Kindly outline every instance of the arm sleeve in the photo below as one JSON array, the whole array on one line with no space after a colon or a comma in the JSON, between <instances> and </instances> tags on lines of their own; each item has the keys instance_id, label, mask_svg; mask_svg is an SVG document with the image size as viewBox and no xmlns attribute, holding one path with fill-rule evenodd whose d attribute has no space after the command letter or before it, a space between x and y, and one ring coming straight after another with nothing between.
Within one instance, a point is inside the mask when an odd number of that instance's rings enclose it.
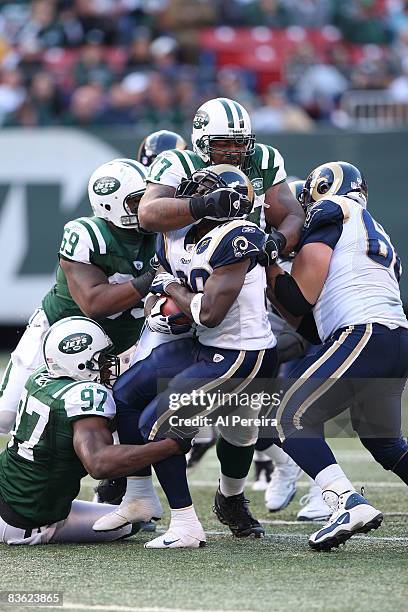
<instances>
[{"instance_id":1,"label":"arm sleeve","mask_svg":"<svg viewBox=\"0 0 408 612\"><path fill-rule=\"evenodd\" d=\"M92 416L101 416L112 420L116 413L115 403L111 391L100 384L91 382L83 382L75 385L63 396L64 406L67 416L70 421L76 420L80 418Z\"/></svg>"},{"instance_id":2,"label":"arm sleeve","mask_svg":"<svg viewBox=\"0 0 408 612\"><path fill-rule=\"evenodd\" d=\"M161 184L177 188L183 178L187 178L189 167L185 168L180 158L176 152L172 151L166 151L158 156L150 167L146 182Z\"/></svg>"},{"instance_id":3,"label":"arm sleeve","mask_svg":"<svg viewBox=\"0 0 408 612\"><path fill-rule=\"evenodd\" d=\"M59 252L59 256L66 260L89 264L91 263L91 256L94 250L94 245L91 236L85 226L78 221L74 220L67 223L64 227L64 232Z\"/></svg>"},{"instance_id":4,"label":"arm sleeve","mask_svg":"<svg viewBox=\"0 0 408 612\"><path fill-rule=\"evenodd\" d=\"M236 227L227 232L213 252L209 260L209 264L213 269L241 261L244 259L251 259L256 266L256 258L262 249L265 238L264 232L254 224L248 224Z\"/></svg>"},{"instance_id":5,"label":"arm sleeve","mask_svg":"<svg viewBox=\"0 0 408 612\"><path fill-rule=\"evenodd\" d=\"M313 313L309 313L303 317L299 326L296 331L304 338L313 345L317 345L321 344L321 340L318 333Z\"/></svg>"}]
</instances>

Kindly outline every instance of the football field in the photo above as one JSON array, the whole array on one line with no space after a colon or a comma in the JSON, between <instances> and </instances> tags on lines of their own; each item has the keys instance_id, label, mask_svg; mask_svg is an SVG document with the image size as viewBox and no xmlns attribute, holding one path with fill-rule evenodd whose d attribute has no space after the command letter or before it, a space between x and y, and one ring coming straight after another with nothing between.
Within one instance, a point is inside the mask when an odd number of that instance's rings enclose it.
<instances>
[{"instance_id":1,"label":"football field","mask_svg":"<svg viewBox=\"0 0 408 612\"><path fill-rule=\"evenodd\" d=\"M314 553L308 547L307 536L316 526L294 522L300 498L307 490L306 480L300 480L296 498L284 512L270 514L263 505L263 493L247 490L253 513L266 524L267 536L261 540L234 540L225 527L218 522L211 510L218 472L217 460L212 449L191 476L193 497L200 518L207 532L208 542L205 548L197 550L145 550L142 544L153 536L142 532L128 540L106 545L49 545L41 547L8 547L0 545L1 590L62 591L64 598L64 610L104 610L123 612L133 610L283 610L393 611L405 608L408 594L408 569L407 490L397 477L381 469L356 440L337 440L332 443L338 458L351 476L356 486L365 485L367 497L386 513L383 527L368 535L355 537L344 546L330 553ZM88 476L83 482L81 493L83 499L91 499L94 482ZM159 524L159 529L164 529L168 519L167 513ZM5 606L4 610L21 608Z\"/></svg>"}]
</instances>

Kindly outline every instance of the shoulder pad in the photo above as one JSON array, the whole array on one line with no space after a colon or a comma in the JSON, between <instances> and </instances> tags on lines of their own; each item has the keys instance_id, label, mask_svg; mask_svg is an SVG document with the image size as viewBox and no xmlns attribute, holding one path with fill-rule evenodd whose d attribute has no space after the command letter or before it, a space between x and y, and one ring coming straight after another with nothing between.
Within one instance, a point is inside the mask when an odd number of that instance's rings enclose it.
<instances>
[{"instance_id":1,"label":"shoulder pad","mask_svg":"<svg viewBox=\"0 0 408 612\"><path fill-rule=\"evenodd\" d=\"M287 175L286 172L283 158L278 149L268 145L257 143L255 146L254 156L257 164L264 176L265 190L274 185L284 181Z\"/></svg>"},{"instance_id":2,"label":"shoulder pad","mask_svg":"<svg viewBox=\"0 0 408 612\"><path fill-rule=\"evenodd\" d=\"M262 248L265 238L265 233L257 226L251 222L243 221L237 225L237 222L233 222L233 227L226 227L221 236L217 236L212 239L214 241L210 248L209 258L209 262L212 268L215 268L237 262L243 259L254 258L258 255Z\"/></svg>"},{"instance_id":3,"label":"shoulder pad","mask_svg":"<svg viewBox=\"0 0 408 612\"><path fill-rule=\"evenodd\" d=\"M347 201L342 196L334 196L329 199L322 199L313 204L308 210L304 225L304 229L309 229L332 223L340 222L344 223L348 218L350 213Z\"/></svg>"},{"instance_id":4,"label":"shoulder pad","mask_svg":"<svg viewBox=\"0 0 408 612\"><path fill-rule=\"evenodd\" d=\"M111 419L115 416L116 408L111 391L107 389L99 383L83 381L73 385L66 392L61 394L59 398L64 401L64 407L68 418L80 418L90 416L102 416Z\"/></svg>"},{"instance_id":5,"label":"shoulder pad","mask_svg":"<svg viewBox=\"0 0 408 612\"><path fill-rule=\"evenodd\" d=\"M162 153L156 158L150 167L147 179L148 182L158 183L176 187L183 178L189 177L201 166L197 162L196 156L191 152L174 149Z\"/></svg>"}]
</instances>

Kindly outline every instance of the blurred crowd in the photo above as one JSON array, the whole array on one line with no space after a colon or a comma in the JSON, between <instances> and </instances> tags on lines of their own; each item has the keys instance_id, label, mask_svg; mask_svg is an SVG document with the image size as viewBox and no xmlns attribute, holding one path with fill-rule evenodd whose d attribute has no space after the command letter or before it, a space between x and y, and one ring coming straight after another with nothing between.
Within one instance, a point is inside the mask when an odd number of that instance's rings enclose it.
<instances>
[{"instance_id":1,"label":"blurred crowd","mask_svg":"<svg viewBox=\"0 0 408 612\"><path fill-rule=\"evenodd\" d=\"M81 126L132 125L142 122L153 129L171 126L179 130L204 100L219 95L237 99L251 111L255 129L266 131L309 131L318 123L336 124L341 97L348 90L386 90L396 102L408 103L408 0L32 0L7 0L0 3L0 126L32 126L77 125ZM244 43L245 35L255 43L253 48Z\"/></svg>"}]
</instances>

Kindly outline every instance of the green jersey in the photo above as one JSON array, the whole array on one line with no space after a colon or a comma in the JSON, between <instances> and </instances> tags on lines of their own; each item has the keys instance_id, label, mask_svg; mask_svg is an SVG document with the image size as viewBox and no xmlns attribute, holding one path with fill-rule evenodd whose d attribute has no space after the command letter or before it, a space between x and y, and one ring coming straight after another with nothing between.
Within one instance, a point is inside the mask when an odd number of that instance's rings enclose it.
<instances>
[{"instance_id":1,"label":"green jersey","mask_svg":"<svg viewBox=\"0 0 408 612\"><path fill-rule=\"evenodd\" d=\"M68 516L72 502L76 497L80 489L80 479L87 474L74 450L72 422L78 419L91 416L100 416L112 419L115 414L115 405L111 392L100 384L92 382L76 382L69 378L51 378L43 365L31 375L26 384L20 403L14 431L6 449L0 454L0 494L8 506L32 527L44 526L60 521Z\"/></svg>"},{"instance_id":2,"label":"green jersey","mask_svg":"<svg viewBox=\"0 0 408 612\"><path fill-rule=\"evenodd\" d=\"M123 283L139 276L148 270L150 260L154 253L155 238L153 234L143 234L120 229L97 217L85 217L71 221L65 225L63 238L59 253L61 258L86 264L93 264L102 270L108 278L110 284ZM144 320L143 308L133 308L97 321L114 342L114 350L118 354L128 349L138 340ZM42 304L50 324L66 317L84 314L71 296L64 271L58 266L55 285L44 298Z\"/></svg>"},{"instance_id":3,"label":"green jersey","mask_svg":"<svg viewBox=\"0 0 408 612\"><path fill-rule=\"evenodd\" d=\"M265 228L264 204L266 191L273 185L283 182L286 178L283 158L277 149L263 144L256 144L254 153L250 159L250 164L246 172L254 187L255 199L253 211L248 217L248 221L252 221L263 229ZM171 150L165 152L158 156L150 168L147 180L149 182L167 185L177 188L183 178L188 178L197 170L210 165L202 160L198 155L190 151Z\"/></svg>"}]
</instances>

